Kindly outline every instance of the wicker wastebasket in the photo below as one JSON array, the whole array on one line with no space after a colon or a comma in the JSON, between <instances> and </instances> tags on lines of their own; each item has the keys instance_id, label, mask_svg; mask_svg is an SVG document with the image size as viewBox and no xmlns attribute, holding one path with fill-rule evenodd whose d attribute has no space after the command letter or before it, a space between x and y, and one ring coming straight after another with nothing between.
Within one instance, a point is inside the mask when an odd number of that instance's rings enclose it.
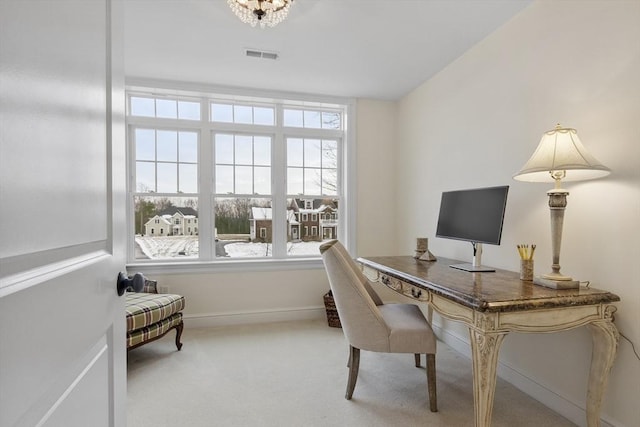
<instances>
[{"instance_id":1,"label":"wicker wastebasket","mask_svg":"<svg viewBox=\"0 0 640 427\"><path fill-rule=\"evenodd\" d=\"M325 304L328 326L333 327L341 328L341 324L333 296L331 291L330 291L324 295L324 306Z\"/></svg>"}]
</instances>

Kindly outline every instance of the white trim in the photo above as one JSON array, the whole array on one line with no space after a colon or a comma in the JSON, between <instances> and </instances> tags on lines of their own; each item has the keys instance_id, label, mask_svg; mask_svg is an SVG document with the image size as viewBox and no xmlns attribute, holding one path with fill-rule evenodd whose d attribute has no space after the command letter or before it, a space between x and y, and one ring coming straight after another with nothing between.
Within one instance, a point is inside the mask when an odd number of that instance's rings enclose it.
<instances>
[{"instance_id":1,"label":"white trim","mask_svg":"<svg viewBox=\"0 0 640 427\"><path fill-rule=\"evenodd\" d=\"M185 328L205 328L244 324L255 324L306 320L316 320L321 319L326 315L326 311L324 307L303 307L296 309L278 309L263 311L241 312L217 313L194 315L184 315Z\"/></svg>"},{"instance_id":2,"label":"white trim","mask_svg":"<svg viewBox=\"0 0 640 427\"><path fill-rule=\"evenodd\" d=\"M221 86L212 84L174 81L159 79L154 79L135 77L125 77L125 84L130 91L137 92L139 91L148 93L150 89L156 94L192 97L195 93L198 96L208 96L212 93L230 96L239 101L244 101L253 102L258 97L262 102L269 99L278 100L286 100L302 102L308 102L312 105L325 104L326 107L334 107L338 105L343 105L354 104L353 98L348 98L333 96L280 91L272 91L256 88Z\"/></svg>"},{"instance_id":3,"label":"white trim","mask_svg":"<svg viewBox=\"0 0 640 427\"><path fill-rule=\"evenodd\" d=\"M113 256L105 250L97 250L59 261L11 274L0 278L0 297L4 297L14 293L46 282L54 279L88 267L99 262L101 262Z\"/></svg>"},{"instance_id":4,"label":"white trim","mask_svg":"<svg viewBox=\"0 0 640 427\"><path fill-rule=\"evenodd\" d=\"M108 350L107 341L105 336L102 336L95 347L99 347L99 348L95 355L74 380L66 389L44 415L36 425L36 427L44 426L54 414L65 402L72 393L75 392L78 387L87 375L106 354Z\"/></svg>"},{"instance_id":5,"label":"white trim","mask_svg":"<svg viewBox=\"0 0 640 427\"><path fill-rule=\"evenodd\" d=\"M343 195L348 202L349 208L345 216L343 211L339 214L338 221L339 226L337 238L341 240L350 254L355 257L357 253L356 241L357 231L356 221L358 204L356 187L357 177L357 153L356 144L357 140L356 129L356 108L355 101L352 100L345 104L347 110L344 117L344 123L347 133L345 137L347 141L346 148L341 151L346 157L341 169L342 177L342 181L340 185ZM349 159L348 168L346 162Z\"/></svg>"},{"instance_id":6,"label":"white trim","mask_svg":"<svg viewBox=\"0 0 640 427\"><path fill-rule=\"evenodd\" d=\"M320 258L289 258L285 259L245 259L205 262L186 262L164 263L157 262L149 263L131 263L127 265L127 270L132 273L139 272L150 276L160 274L218 273L243 271L248 272L277 271L294 270L298 271L305 270L324 269L324 266Z\"/></svg>"}]
</instances>

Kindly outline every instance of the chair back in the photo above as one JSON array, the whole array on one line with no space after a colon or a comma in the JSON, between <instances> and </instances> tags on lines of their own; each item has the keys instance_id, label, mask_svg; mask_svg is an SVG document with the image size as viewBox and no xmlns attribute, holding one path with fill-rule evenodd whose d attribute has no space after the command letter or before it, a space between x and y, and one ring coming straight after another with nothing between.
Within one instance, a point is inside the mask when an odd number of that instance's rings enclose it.
<instances>
[{"instance_id":1,"label":"chair back","mask_svg":"<svg viewBox=\"0 0 640 427\"><path fill-rule=\"evenodd\" d=\"M389 352L389 330L370 292L379 299L373 290L368 291L364 285L369 283L345 249L336 239L322 245L320 249L344 333L350 345L357 348L370 351Z\"/></svg>"}]
</instances>

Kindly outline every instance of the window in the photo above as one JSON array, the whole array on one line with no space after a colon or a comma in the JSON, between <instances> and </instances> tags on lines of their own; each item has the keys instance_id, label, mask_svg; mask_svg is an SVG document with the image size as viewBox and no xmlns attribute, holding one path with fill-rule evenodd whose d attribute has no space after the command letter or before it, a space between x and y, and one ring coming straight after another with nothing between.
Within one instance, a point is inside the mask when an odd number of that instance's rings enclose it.
<instances>
[{"instance_id":1,"label":"window","mask_svg":"<svg viewBox=\"0 0 640 427\"><path fill-rule=\"evenodd\" d=\"M197 164L198 134L194 132L174 130L135 128L133 138L135 148L136 192L171 193L197 193Z\"/></svg>"},{"instance_id":2,"label":"window","mask_svg":"<svg viewBox=\"0 0 640 427\"><path fill-rule=\"evenodd\" d=\"M337 220L336 211L348 212L347 194L342 173L348 160L346 119L350 104L258 98L251 96L206 94L155 88L151 91L128 88L127 112L129 171L129 227L130 233L129 262L199 261L211 263L231 260L319 258L319 245L326 239L347 237L346 222Z\"/></svg>"},{"instance_id":3,"label":"window","mask_svg":"<svg viewBox=\"0 0 640 427\"><path fill-rule=\"evenodd\" d=\"M307 128L337 129L341 129L341 114L337 112L322 111L301 109L294 109L284 108L284 125L287 126Z\"/></svg>"},{"instance_id":4,"label":"window","mask_svg":"<svg viewBox=\"0 0 640 427\"><path fill-rule=\"evenodd\" d=\"M215 102L211 104L211 121L215 122L232 123L238 123L262 125L275 125L275 107L264 107L249 105L223 104Z\"/></svg>"},{"instance_id":5,"label":"window","mask_svg":"<svg viewBox=\"0 0 640 427\"><path fill-rule=\"evenodd\" d=\"M271 193L271 136L228 134L222 133L214 135L215 153L215 193L220 194L246 194L251 195L258 194L267 195Z\"/></svg>"},{"instance_id":6,"label":"window","mask_svg":"<svg viewBox=\"0 0 640 427\"><path fill-rule=\"evenodd\" d=\"M324 140L308 138L296 138L290 137L286 139L287 149L287 178L288 194L294 194L307 195L312 194L333 195L337 194L338 140ZM305 200L305 208L310 210L313 206L309 200Z\"/></svg>"},{"instance_id":7,"label":"window","mask_svg":"<svg viewBox=\"0 0 640 427\"><path fill-rule=\"evenodd\" d=\"M198 102L174 99L167 99L131 96L130 100L129 116L150 117L176 119L193 120L200 120L200 103Z\"/></svg>"}]
</instances>

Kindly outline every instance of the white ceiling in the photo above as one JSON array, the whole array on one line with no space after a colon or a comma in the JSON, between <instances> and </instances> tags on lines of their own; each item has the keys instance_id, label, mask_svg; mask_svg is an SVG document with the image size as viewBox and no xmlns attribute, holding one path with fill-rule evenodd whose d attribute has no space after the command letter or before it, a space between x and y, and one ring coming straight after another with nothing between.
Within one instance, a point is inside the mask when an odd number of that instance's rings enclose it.
<instances>
[{"instance_id":1,"label":"white ceiling","mask_svg":"<svg viewBox=\"0 0 640 427\"><path fill-rule=\"evenodd\" d=\"M274 28L254 28L241 22L228 7L226 0L125 0L125 72L127 76L291 92L391 100L399 99L441 70L528 5L532 0L295 0L287 19ZM270 60L245 57L246 48L278 52L279 60Z\"/></svg>"}]
</instances>

